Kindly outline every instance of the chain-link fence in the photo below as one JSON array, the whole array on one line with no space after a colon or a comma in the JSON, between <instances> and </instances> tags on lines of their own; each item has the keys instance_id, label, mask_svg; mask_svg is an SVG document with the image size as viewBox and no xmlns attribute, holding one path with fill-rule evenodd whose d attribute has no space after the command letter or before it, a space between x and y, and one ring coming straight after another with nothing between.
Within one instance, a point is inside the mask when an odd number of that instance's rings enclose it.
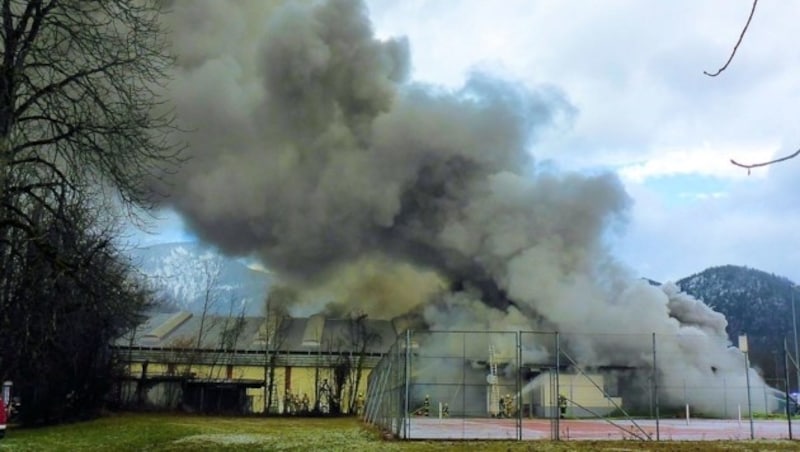
<instances>
[{"instance_id":1,"label":"chain-link fence","mask_svg":"<svg viewBox=\"0 0 800 452\"><path fill-rule=\"evenodd\" d=\"M545 332L464 331L408 331L400 336L370 375L365 419L400 438L413 439L703 439L790 438L790 420L796 406L789 397L788 373L783 350L757 351L763 356L773 356L774 374L753 369L749 354L727 344L724 338L713 339L703 334L666 335L652 334L570 334Z\"/></svg>"}]
</instances>

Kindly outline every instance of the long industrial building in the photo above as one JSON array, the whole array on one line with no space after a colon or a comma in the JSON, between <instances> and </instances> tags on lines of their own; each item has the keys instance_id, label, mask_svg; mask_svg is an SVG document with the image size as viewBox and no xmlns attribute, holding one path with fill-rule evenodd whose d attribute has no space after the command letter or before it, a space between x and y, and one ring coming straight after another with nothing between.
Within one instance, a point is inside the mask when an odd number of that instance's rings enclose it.
<instances>
[{"instance_id":1,"label":"long industrial building","mask_svg":"<svg viewBox=\"0 0 800 452\"><path fill-rule=\"evenodd\" d=\"M395 321L360 318L333 319L318 315L305 318L290 318L204 316L187 312L154 314L135 330L114 342L112 349L124 372L114 394L121 405L146 409L179 409L192 412L297 414L308 413L349 413L358 407L360 394L365 393L369 373L403 327Z\"/></svg>"}]
</instances>

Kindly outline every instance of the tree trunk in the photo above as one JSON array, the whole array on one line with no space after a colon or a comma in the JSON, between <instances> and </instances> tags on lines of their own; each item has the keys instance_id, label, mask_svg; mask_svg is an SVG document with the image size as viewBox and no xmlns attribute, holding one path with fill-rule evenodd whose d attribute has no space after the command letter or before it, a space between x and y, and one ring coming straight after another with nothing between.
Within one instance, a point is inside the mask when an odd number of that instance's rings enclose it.
<instances>
[{"instance_id":1,"label":"tree trunk","mask_svg":"<svg viewBox=\"0 0 800 452\"><path fill-rule=\"evenodd\" d=\"M273 399L275 388L275 370L276 358L274 353L271 353L269 360L269 374L267 390L267 403L266 414L271 413L273 408Z\"/></svg>"}]
</instances>

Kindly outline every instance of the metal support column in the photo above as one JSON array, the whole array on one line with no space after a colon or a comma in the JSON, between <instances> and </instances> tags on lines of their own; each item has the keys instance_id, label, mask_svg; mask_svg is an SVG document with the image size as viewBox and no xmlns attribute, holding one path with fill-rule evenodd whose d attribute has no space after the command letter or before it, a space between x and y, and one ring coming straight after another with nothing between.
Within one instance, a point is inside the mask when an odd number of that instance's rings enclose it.
<instances>
[{"instance_id":1,"label":"metal support column","mask_svg":"<svg viewBox=\"0 0 800 452\"><path fill-rule=\"evenodd\" d=\"M517 439L521 441L522 439L522 409L524 405L523 403L522 384L522 355L521 332L517 330L516 335L516 346L517 355L516 353L517 366L516 378L517 410Z\"/></svg>"},{"instance_id":2,"label":"metal support column","mask_svg":"<svg viewBox=\"0 0 800 452\"><path fill-rule=\"evenodd\" d=\"M746 377L747 393L748 408L750 428L750 440L754 439L754 434L753 415L751 395L750 385L749 364L749 347L747 337L747 335L739 335L739 349L743 352L744 358L745 373Z\"/></svg>"},{"instance_id":3,"label":"metal support column","mask_svg":"<svg viewBox=\"0 0 800 452\"><path fill-rule=\"evenodd\" d=\"M409 439L410 435L410 415L409 410L411 362L411 330L406 330L405 351L405 360L404 391L405 389L404 406L403 422L404 428L404 439Z\"/></svg>"},{"instance_id":4,"label":"metal support column","mask_svg":"<svg viewBox=\"0 0 800 452\"><path fill-rule=\"evenodd\" d=\"M797 383L796 391L800 391L800 367L797 366L800 361L800 353L798 350L798 337L797 320L795 304L795 291L796 287L793 283L792 288L791 297L792 319L793 323L794 345L794 356L795 372ZM788 386L788 380L787 383Z\"/></svg>"},{"instance_id":5,"label":"metal support column","mask_svg":"<svg viewBox=\"0 0 800 452\"><path fill-rule=\"evenodd\" d=\"M653 369L652 380L653 378L653 390L655 414L656 426L656 440L660 442L660 415L659 396L657 363L656 346L656 335L653 331L652 336Z\"/></svg>"},{"instance_id":6,"label":"metal support column","mask_svg":"<svg viewBox=\"0 0 800 452\"><path fill-rule=\"evenodd\" d=\"M555 395L550 397L554 401L555 423L555 433L553 440L560 440L560 403L559 399L560 393L559 379L560 365L560 340L559 333L555 331Z\"/></svg>"},{"instance_id":7,"label":"metal support column","mask_svg":"<svg viewBox=\"0 0 800 452\"><path fill-rule=\"evenodd\" d=\"M792 428L792 422L791 417L792 413L790 407L790 401L791 400L789 393L789 372L787 352L787 341L784 336L783 347L784 370L785 384L785 409L787 417L789 439L792 440L793 439Z\"/></svg>"}]
</instances>

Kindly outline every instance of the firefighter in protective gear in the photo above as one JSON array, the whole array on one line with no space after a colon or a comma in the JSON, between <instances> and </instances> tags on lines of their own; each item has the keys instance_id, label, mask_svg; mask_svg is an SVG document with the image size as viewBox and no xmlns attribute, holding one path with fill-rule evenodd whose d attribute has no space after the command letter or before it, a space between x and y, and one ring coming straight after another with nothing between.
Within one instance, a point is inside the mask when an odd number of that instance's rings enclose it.
<instances>
[{"instance_id":1,"label":"firefighter in protective gear","mask_svg":"<svg viewBox=\"0 0 800 452\"><path fill-rule=\"evenodd\" d=\"M284 414L291 414L291 404L292 400L291 393L287 391L284 396Z\"/></svg>"},{"instance_id":2,"label":"firefighter in protective gear","mask_svg":"<svg viewBox=\"0 0 800 452\"><path fill-rule=\"evenodd\" d=\"M564 418L566 414L567 405L568 401L566 397L565 396L560 394L558 397L558 401L560 413L560 418Z\"/></svg>"},{"instance_id":3,"label":"firefighter in protective gear","mask_svg":"<svg viewBox=\"0 0 800 452\"><path fill-rule=\"evenodd\" d=\"M512 417L512 408L513 400L510 394L506 394L505 398L504 409L505 409L504 416L508 418Z\"/></svg>"},{"instance_id":4,"label":"firefighter in protective gear","mask_svg":"<svg viewBox=\"0 0 800 452\"><path fill-rule=\"evenodd\" d=\"M355 408L355 414L358 416L363 416L365 402L364 398L363 393L359 392L356 399Z\"/></svg>"}]
</instances>

